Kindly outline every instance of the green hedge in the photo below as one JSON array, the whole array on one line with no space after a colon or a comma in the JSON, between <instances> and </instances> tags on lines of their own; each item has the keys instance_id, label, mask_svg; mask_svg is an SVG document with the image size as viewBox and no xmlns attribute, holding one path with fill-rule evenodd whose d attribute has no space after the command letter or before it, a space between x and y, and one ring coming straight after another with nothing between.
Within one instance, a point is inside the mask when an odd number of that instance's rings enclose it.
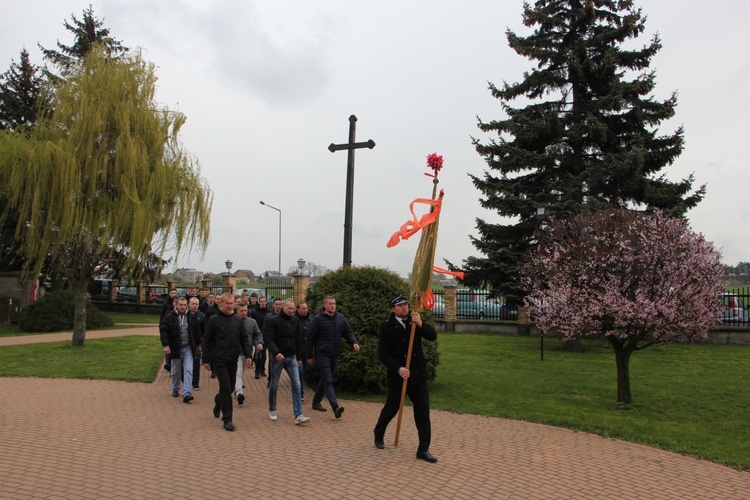
<instances>
[{"instance_id":1,"label":"green hedge","mask_svg":"<svg viewBox=\"0 0 750 500\"><path fill-rule=\"evenodd\" d=\"M19 319L19 328L26 332L44 332L67 331L73 329L74 306L73 292L64 290L45 294L44 298L26 307ZM109 317L99 310L89 301L86 308L86 329L93 329L112 326L113 322Z\"/></svg>"},{"instance_id":2,"label":"green hedge","mask_svg":"<svg viewBox=\"0 0 750 500\"><path fill-rule=\"evenodd\" d=\"M377 347L379 326L390 316L389 301L398 294L408 295L409 286L401 277L389 270L375 267L350 267L337 270L321 277L310 290L306 299L312 316L317 314L322 307L324 296L332 295L336 298L337 310L346 316L360 344L361 351L356 354L346 342L337 368L336 377L336 384L346 390L362 394L385 393L386 368L378 359ZM424 342L423 344L430 380L434 380L436 376L436 368L439 363L438 342ZM319 377L319 372L315 365L306 368L305 379L309 382L316 382ZM425 320L430 321L432 316L425 314Z\"/></svg>"}]
</instances>

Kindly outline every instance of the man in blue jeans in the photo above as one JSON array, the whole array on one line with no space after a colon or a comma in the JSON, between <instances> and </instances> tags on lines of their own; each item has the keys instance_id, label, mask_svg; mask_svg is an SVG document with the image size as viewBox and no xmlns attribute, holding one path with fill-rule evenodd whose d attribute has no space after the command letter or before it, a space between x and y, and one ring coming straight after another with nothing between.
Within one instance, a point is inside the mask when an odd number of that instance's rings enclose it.
<instances>
[{"instance_id":1,"label":"man in blue jeans","mask_svg":"<svg viewBox=\"0 0 750 500\"><path fill-rule=\"evenodd\" d=\"M314 317L307 331L306 348L307 362L310 366L316 360L321 374L318 386L312 401L312 409L319 411L328 411L321 404L323 397L327 398L336 418L340 418L345 408L338 405L333 385L333 378L342 347L342 337L352 346L355 352L359 352L360 346L345 316L336 310L336 299L332 296L325 296L322 310Z\"/></svg>"},{"instance_id":2,"label":"man in blue jeans","mask_svg":"<svg viewBox=\"0 0 750 500\"><path fill-rule=\"evenodd\" d=\"M170 355L171 361L172 397L179 397L180 381L184 382L182 395L184 403L188 403L194 399L192 395L193 365L195 356L199 356L201 347L201 334L196 315L188 311L187 301L183 296L176 300L176 307L164 316L160 323L160 338L165 355Z\"/></svg>"},{"instance_id":3,"label":"man in blue jeans","mask_svg":"<svg viewBox=\"0 0 750 500\"><path fill-rule=\"evenodd\" d=\"M292 398L295 421L297 425L308 422L310 418L303 415L301 399L299 373L298 368L304 354L304 339L298 318L294 315L295 307L293 300L287 299L282 303L282 307L279 313L265 318L262 332L269 358L274 360L271 374L269 392L269 418L273 421L277 421L277 410L276 403L279 380L282 369L286 371L291 381L292 389Z\"/></svg>"}]
</instances>

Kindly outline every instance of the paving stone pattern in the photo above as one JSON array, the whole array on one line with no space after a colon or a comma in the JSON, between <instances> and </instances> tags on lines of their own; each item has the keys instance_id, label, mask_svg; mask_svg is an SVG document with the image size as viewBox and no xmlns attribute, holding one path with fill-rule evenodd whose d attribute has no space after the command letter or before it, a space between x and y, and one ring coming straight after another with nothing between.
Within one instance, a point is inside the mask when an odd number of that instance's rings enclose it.
<instances>
[{"instance_id":1,"label":"paving stone pattern","mask_svg":"<svg viewBox=\"0 0 750 500\"><path fill-rule=\"evenodd\" d=\"M750 473L651 448L564 429L509 420L432 411L433 439L431 451L440 461L434 465L415 459L417 438L410 407L405 410L399 446L394 448L395 419L387 431L385 451L374 448L372 430L381 406L373 403L341 401L347 410L338 421L331 411L322 413L311 410L312 389L306 388L305 414L313 419L305 425L294 425L288 379L283 378L278 397L278 422L268 420L266 383L245 373L246 403L234 409L235 432L226 432L211 411L218 384L204 371L194 402L185 405L180 398L172 398L168 375L162 369L153 384L58 379L0 378L0 499L204 498L209 499L275 498L544 499L618 498L629 499L750 499ZM128 333L155 335L155 327L136 329ZM20 342L18 337L0 340L0 346ZM87 338L112 335L89 331ZM69 333L46 340L69 340Z\"/></svg>"}]
</instances>

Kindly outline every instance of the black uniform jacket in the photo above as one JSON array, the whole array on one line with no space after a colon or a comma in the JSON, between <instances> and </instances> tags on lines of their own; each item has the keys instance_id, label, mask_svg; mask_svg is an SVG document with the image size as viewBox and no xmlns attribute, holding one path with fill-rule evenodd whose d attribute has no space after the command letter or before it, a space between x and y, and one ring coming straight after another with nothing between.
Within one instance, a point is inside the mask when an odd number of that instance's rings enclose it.
<instances>
[{"instance_id":1,"label":"black uniform jacket","mask_svg":"<svg viewBox=\"0 0 750 500\"><path fill-rule=\"evenodd\" d=\"M398 373L399 368L405 367L412 322L410 318L404 321L406 328L400 324L392 312L389 319L380 325L379 334L378 353L380 361L387 367L387 386L401 385L403 380ZM426 363L422 347L422 339L434 342L437 338L437 333L432 326L423 321L422 327L416 327L411 362L409 368L410 372L409 383L415 385L428 380L428 373L426 367Z\"/></svg>"}]
</instances>

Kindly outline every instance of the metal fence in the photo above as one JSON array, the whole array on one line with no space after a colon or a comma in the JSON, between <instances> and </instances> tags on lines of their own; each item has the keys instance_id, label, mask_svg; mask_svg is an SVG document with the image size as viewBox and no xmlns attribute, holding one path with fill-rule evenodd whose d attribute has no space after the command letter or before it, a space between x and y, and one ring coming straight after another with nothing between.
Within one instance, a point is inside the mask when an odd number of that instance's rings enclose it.
<instances>
[{"instance_id":1,"label":"metal fence","mask_svg":"<svg viewBox=\"0 0 750 500\"><path fill-rule=\"evenodd\" d=\"M461 289L456 291L456 303L457 319L476 319L483 320L516 321L518 317L518 309L495 297L490 297L490 292L485 290L475 290ZM433 290L435 298L435 304L432 313L435 318L444 318L445 314L445 292Z\"/></svg>"},{"instance_id":2,"label":"metal fence","mask_svg":"<svg viewBox=\"0 0 750 500\"><path fill-rule=\"evenodd\" d=\"M750 326L750 321L748 317L748 311L747 306L750 305L750 287L731 287L729 292L723 293L721 297L722 315L722 324L729 326Z\"/></svg>"},{"instance_id":3,"label":"metal fence","mask_svg":"<svg viewBox=\"0 0 750 500\"><path fill-rule=\"evenodd\" d=\"M274 299L294 299L294 287L288 283L288 280L274 279L270 278L268 282L266 283L265 292L266 297L268 297L269 303Z\"/></svg>"},{"instance_id":4,"label":"metal fence","mask_svg":"<svg viewBox=\"0 0 750 500\"><path fill-rule=\"evenodd\" d=\"M457 319L509 320L514 321L518 319L518 308L496 298L491 298L489 292L485 290L475 290L459 289L456 293L456 301ZM722 309L721 324L727 326L750 326L750 318L748 312L748 306L750 306L750 287L733 287L727 292L722 294L720 298ZM445 310L445 297L443 291L433 291L435 298L435 306L432 313L435 318L444 318Z\"/></svg>"}]
</instances>

